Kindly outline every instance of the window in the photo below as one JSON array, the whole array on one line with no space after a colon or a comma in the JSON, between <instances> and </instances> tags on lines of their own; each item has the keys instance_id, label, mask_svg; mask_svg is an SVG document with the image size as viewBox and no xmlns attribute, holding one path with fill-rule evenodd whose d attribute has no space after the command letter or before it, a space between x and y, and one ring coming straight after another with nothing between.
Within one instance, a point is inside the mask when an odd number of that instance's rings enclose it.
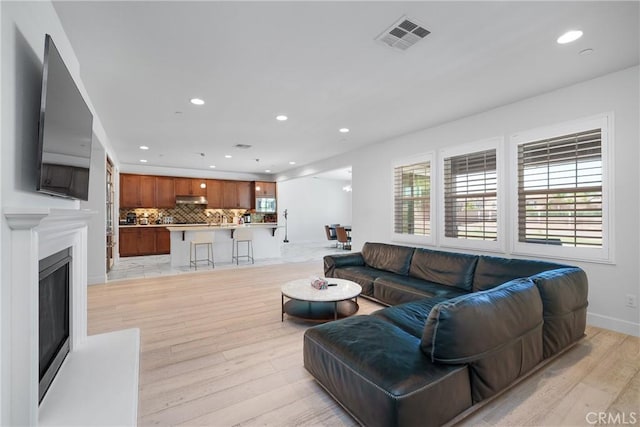
<instances>
[{"instance_id":1,"label":"window","mask_svg":"<svg viewBox=\"0 0 640 427\"><path fill-rule=\"evenodd\" d=\"M444 159L444 183L445 237L463 239L497 240L497 184L496 149L449 157Z\"/></svg>"},{"instance_id":2,"label":"window","mask_svg":"<svg viewBox=\"0 0 640 427\"><path fill-rule=\"evenodd\" d=\"M440 192L440 209L442 222L439 227L440 241L442 245L466 249L494 251L504 251L502 233L500 202L502 198L500 189L501 163L504 141L503 137L489 139L442 150L440 156L442 188Z\"/></svg>"},{"instance_id":3,"label":"window","mask_svg":"<svg viewBox=\"0 0 640 427\"><path fill-rule=\"evenodd\" d=\"M516 135L517 144L514 154L517 158L517 227L514 231L514 248L516 252L529 253L564 258L609 261L608 245L607 184L607 162L608 116L583 120L546 130L532 131L525 135Z\"/></svg>"},{"instance_id":4,"label":"window","mask_svg":"<svg viewBox=\"0 0 640 427\"><path fill-rule=\"evenodd\" d=\"M424 155L407 162L402 162L394 167L394 234L396 240L406 240L427 243L431 241L432 228L431 213L432 200L431 163L431 156Z\"/></svg>"},{"instance_id":5,"label":"window","mask_svg":"<svg viewBox=\"0 0 640 427\"><path fill-rule=\"evenodd\" d=\"M587 246L602 247L602 171L601 128L523 144L518 146L518 219L519 223L518 240L522 242L568 246Z\"/></svg>"}]
</instances>

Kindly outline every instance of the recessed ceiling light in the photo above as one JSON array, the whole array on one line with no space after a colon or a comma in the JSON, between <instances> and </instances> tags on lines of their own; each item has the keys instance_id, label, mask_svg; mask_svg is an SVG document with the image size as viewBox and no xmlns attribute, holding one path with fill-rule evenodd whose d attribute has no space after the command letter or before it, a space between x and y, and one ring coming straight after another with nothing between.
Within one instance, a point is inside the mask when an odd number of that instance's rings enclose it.
<instances>
[{"instance_id":1,"label":"recessed ceiling light","mask_svg":"<svg viewBox=\"0 0 640 427\"><path fill-rule=\"evenodd\" d=\"M288 117L285 115L278 115L277 117L276 115L276 120L280 121L284 121L288 120Z\"/></svg>"},{"instance_id":2,"label":"recessed ceiling light","mask_svg":"<svg viewBox=\"0 0 640 427\"><path fill-rule=\"evenodd\" d=\"M189 100L192 104L200 106L200 105L204 105L205 101L199 98L193 98Z\"/></svg>"},{"instance_id":3,"label":"recessed ceiling light","mask_svg":"<svg viewBox=\"0 0 640 427\"><path fill-rule=\"evenodd\" d=\"M138 147L140 148L138 149L144 150L148 150L149 148L148 146L142 145Z\"/></svg>"},{"instance_id":4,"label":"recessed ceiling light","mask_svg":"<svg viewBox=\"0 0 640 427\"><path fill-rule=\"evenodd\" d=\"M297 163L294 161L290 161L289 163L290 165L294 165Z\"/></svg>"},{"instance_id":5,"label":"recessed ceiling light","mask_svg":"<svg viewBox=\"0 0 640 427\"><path fill-rule=\"evenodd\" d=\"M561 44L565 44L570 43L580 38L583 34L583 32L579 30L570 30L572 31L568 31L562 35L557 39L557 43Z\"/></svg>"},{"instance_id":6,"label":"recessed ceiling light","mask_svg":"<svg viewBox=\"0 0 640 427\"><path fill-rule=\"evenodd\" d=\"M266 173L270 173L272 171L270 169L266 169L265 171Z\"/></svg>"},{"instance_id":7,"label":"recessed ceiling light","mask_svg":"<svg viewBox=\"0 0 640 427\"><path fill-rule=\"evenodd\" d=\"M232 158L232 155L230 155L226 154L228 155L223 156L228 159Z\"/></svg>"},{"instance_id":8,"label":"recessed ceiling light","mask_svg":"<svg viewBox=\"0 0 640 427\"><path fill-rule=\"evenodd\" d=\"M348 133L350 130L347 128L340 128L339 131L341 133Z\"/></svg>"},{"instance_id":9,"label":"recessed ceiling light","mask_svg":"<svg viewBox=\"0 0 640 427\"><path fill-rule=\"evenodd\" d=\"M593 53L594 51L594 49L590 48L586 48L588 49L584 49L579 52L580 55L589 55Z\"/></svg>"},{"instance_id":10,"label":"recessed ceiling light","mask_svg":"<svg viewBox=\"0 0 640 427\"><path fill-rule=\"evenodd\" d=\"M147 160L145 159L141 159L140 162L143 163L147 163Z\"/></svg>"},{"instance_id":11,"label":"recessed ceiling light","mask_svg":"<svg viewBox=\"0 0 640 427\"><path fill-rule=\"evenodd\" d=\"M210 165L209 168L216 168L216 166L214 165Z\"/></svg>"}]
</instances>

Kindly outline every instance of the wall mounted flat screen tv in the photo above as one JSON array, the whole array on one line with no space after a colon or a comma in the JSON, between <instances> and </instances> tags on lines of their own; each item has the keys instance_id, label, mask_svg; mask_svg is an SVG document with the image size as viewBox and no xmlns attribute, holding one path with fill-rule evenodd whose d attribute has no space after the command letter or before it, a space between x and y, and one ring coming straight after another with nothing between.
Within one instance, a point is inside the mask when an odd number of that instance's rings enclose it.
<instances>
[{"instance_id":1,"label":"wall mounted flat screen tv","mask_svg":"<svg viewBox=\"0 0 640 427\"><path fill-rule=\"evenodd\" d=\"M45 37L40 117L39 124L38 174L37 191L51 195L74 199L88 200L89 176L91 157L92 129L93 117L51 37L48 33Z\"/></svg>"}]
</instances>

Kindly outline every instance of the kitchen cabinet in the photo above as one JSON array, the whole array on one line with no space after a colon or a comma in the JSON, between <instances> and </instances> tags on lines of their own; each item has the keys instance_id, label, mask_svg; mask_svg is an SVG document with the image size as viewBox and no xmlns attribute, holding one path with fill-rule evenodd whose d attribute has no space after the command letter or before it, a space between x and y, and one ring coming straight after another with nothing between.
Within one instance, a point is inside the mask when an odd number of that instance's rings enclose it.
<instances>
[{"instance_id":1,"label":"kitchen cabinet","mask_svg":"<svg viewBox=\"0 0 640 427\"><path fill-rule=\"evenodd\" d=\"M155 192L155 177L143 175L120 174L120 207L129 208L150 208L155 207L156 203Z\"/></svg>"},{"instance_id":2,"label":"kitchen cabinet","mask_svg":"<svg viewBox=\"0 0 640 427\"><path fill-rule=\"evenodd\" d=\"M170 253L170 239L169 231L163 227L133 227L131 228L120 228L120 233L119 248L121 257L162 254L166 254Z\"/></svg>"},{"instance_id":3,"label":"kitchen cabinet","mask_svg":"<svg viewBox=\"0 0 640 427\"><path fill-rule=\"evenodd\" d=\"M138 233L137 229L123 229L121 228L119 232L119 251L121 257L132 256L136 256L138 253L137 245Z\"/></svg>"},{"instance_id":4,"label":"kitchen cabinet","mask_svg":"<svg viewBox=\"0 0 640 427\"><path fill-rule=\"evenodd\" d=\"M250 209L252 204L251 189L251 182L240 181L236 182L238 195L238 207L245 209Z\"/></svg>"},{"instance_id":5,"label":"kitchen cabinet","mask_svg":"<svg viewBox=\"0 0 640 427\"><path fill-rule=\"evenodd\" d=\"M175 201L176 197L174 178L172 177L161 177L159 176L155 178L156 208L173 208L177 205Z\"/></svg>"},{"instance_id":6,"label":"kitchen cabinet","mask_svg":"<svg viewBox=\"0 0 640 427\"><path fill-rule=\"evenodd\" d=\"M202 179L184 178L175 178L175 195L180 196L207 196L206 180ZM200 185L204 183L205 184L204 188Z\"/></svg>"},{"instance_id":7,"label":"kitchen cabinet","mask_svg":"<svg viewBox=\"0 0 640 427\"><path fill-rule=\"evenodd\" d=\"M254 192L256 197L263 197L276 198L276 182L261 182L255 181L253 187Z\"/></svg>"},{"instance_id":8,"label":"kitchen cabinet","mask_svg":"<svg viewBox=\"0 0 640 427\"><path fill-rule=\"evenodd\" d=\"M170 254L170 233L168 229L163 227L161 228L155 228L155 254Z\"/></svg>"},{"instance_id":9,"label":"kitchen cabinet","mask_svg":"<svg viewBox=\"0 0 640 427\"><path fill-rule=\"evenodd\" d=\"M222 185L223 189L223 208L238 208L238 196L236 182L232 181L224 181Z\"/></svg>"},{"instance_id":10,"label":"kitchen cabinet","mask_svg":"<svg viewBox=\"0 0 640 427\"><path fill-rule=\"evenodd\" d=\"M245 181L224 181L222 185L223 193L223 208L232 209L251 209L251 182Z\"/></svg>"},{"instance_id":11,"label":"kitchen cabinet","mask_svg":"<svg viewBox=\"0 0 640 427\"><path fill-rule=\"evenodd\" d=\"M212 209L218 209L223 208L223 181L217 180L206 180L207 188L207 208Z\"/></svg>"}]
</instances>

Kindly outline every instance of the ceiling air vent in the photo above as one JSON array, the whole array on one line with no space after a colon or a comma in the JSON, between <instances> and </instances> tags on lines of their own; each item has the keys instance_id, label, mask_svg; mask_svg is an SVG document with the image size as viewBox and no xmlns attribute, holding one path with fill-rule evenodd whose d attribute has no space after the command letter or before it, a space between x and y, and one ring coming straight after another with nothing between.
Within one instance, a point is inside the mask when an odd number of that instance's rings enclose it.
<instances>
[{"instance_id":1,"label":"ceiling air vent","mask_svg":"<svg viewBox=\"0 0 640 427\"><path fill-rule=\"evenodd\" d=\"M233 147L240 149L248 149L252 147L252 145L244 144L237 144Z\"/></svg>"},{"instance_id":2,"label":"ceiling air vent","mask_svg":"<svg viewBox=\"0 0 640 427\"><path fill-rule=\"evenodd\" d=\"M430 31L426 29L420 24L413 20L403 16L375 39L391 47L404 51L428 35Z\"/></svg>"}]
</instances>

